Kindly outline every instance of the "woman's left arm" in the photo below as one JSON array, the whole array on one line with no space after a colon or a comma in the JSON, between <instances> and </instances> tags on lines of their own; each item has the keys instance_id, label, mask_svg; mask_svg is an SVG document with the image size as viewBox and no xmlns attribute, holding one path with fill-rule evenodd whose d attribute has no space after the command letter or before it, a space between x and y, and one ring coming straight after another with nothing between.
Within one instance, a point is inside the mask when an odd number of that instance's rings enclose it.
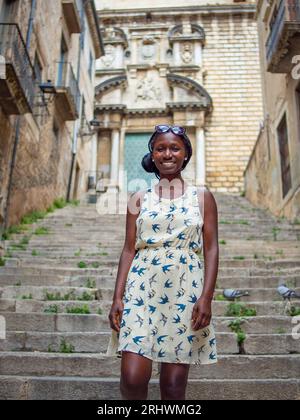
<instances>
[{"instance_id":1,"label":"woman's left arm","mask_svg":"<svg viewBox=\"0 0 300 420\"><path fill-rule=\"evenodd\" d=\"M194 305L192 316L192 329L197 330L204 328L210 324L212 314L211 307L215 287L217 278L219 258L218 231L218 219L217 206L214 197L211 192L206 190L203 194L204 201L203 206L204 219L203 228L203 239L204 269L204 281L202 293L200 297Z\"/></svg>"}]
</instances>

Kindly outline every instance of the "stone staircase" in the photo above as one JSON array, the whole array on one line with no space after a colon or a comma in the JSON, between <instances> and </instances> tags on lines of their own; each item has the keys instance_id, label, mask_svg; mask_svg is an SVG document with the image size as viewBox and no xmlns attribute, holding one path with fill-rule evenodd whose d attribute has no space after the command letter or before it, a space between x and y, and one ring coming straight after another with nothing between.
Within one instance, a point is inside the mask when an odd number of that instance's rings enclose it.
<instances>
[{"instance_id":1,"label":"stone staircase","mask_svg":"<svg viewBox=\"0 0 300 420\"><path fill-rule=\"evenodd\" d=\"M49 215L40 222L30 227L29 242L23 249L14 246L25 235L16 235L5 243L11 257L5 259L5 266L0 268L0 314L6 320L6 340L0 340L0 399L119 399L120 359L104 357L110 333L107 317L111 302L119 257L125 234L125 215L98 215L94 204L83 203L77 207L68 206ZM187 397L192 400L211 399L300 399L300 340L292 337L293 319L286 311L276 288L283 282L300 291L300 227L272 217L266 213L251 206L246 199L238 196L215 194L218 203L219 217L220 266L213 306L219 357L218 364L207 366L191 366ZM234 314L228 315L229 302L221 300L223 288L247 289L250 294L238 301L255 310L257 315L243 316L240 334L247 334L242 347L237 344L237 332L228 326L239 318ZM157 364L154 363L148 398L159 399ZM45 235L31 234L38 227L46 227L50 231ZM300 307L296 300L293 305ZM239 354L244 348L245 354Z\"/></svg>"}]
</instances>

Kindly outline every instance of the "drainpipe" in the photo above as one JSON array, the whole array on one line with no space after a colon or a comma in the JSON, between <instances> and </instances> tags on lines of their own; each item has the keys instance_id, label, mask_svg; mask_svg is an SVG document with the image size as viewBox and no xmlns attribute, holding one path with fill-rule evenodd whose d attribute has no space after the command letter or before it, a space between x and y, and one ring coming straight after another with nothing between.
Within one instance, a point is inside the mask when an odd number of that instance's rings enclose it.
<instances>
[{"instance_id":1,"label":"drainpipe","mask_svg":"<svg viewBox=\"0 0 300 420\"><path fill-rule=\"evenodd\" d=\"M68 184L66 201L68 202L70 201L71 189L73 174L76 157L77 151L78 130L79 124L79 118L74 123L73 133L72 150L71 166L70 171ZM84 19L85 9L84 11L86 1L83 0L81 10L80 16L81 26L81 31L79 41L79 46L77 66L77 82L79 87L81 74L80 70L81 66L81 57L82 47L84 43L85 30ZM81 102L81 96L80 99Z\"/></svg>"},{"instance_id":2,"label":"drainpipe","mask_svg":"<svg viewBox=\"0 0 300 420\"><path fill-rule=\"evenodd\" d=\"M9 179L7 193L6 203L4 215L4 230L6 230L8 223L8 216L10 204L12 185L13 174L15 166L17 151L18 143L19 145L20 135L21 117L17 115L15 126L15 135L11 163L10 162ZM36 0L32 0L31 4L30 17L29 17L27 33L26 38L26 49L28 50L30 49L30 45L33 27L34 20L36 11Z\"/></svg>"}]
</instances>

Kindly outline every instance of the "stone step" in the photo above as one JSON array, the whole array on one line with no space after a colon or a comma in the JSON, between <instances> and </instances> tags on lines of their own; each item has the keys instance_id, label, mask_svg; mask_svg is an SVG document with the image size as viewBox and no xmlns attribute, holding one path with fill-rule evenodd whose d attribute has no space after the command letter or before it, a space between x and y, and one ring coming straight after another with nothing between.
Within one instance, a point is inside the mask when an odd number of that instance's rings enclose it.
<instances>
[{"instance_id":1,"label":"stone step","mask_svg":"<svg viewBox=\"0 0 300 420\"><path fill-rule=\"evenodd\" d=\"M74 377L58 376L50 377L44 376L40 377L36 376L2 376L0 378L0 399L29 400L122 400L119 390L119 379L110 377L106 378L92 377ZM234 380L224 379L209 380L203 379L192 379L188 381L186 399L193 400L199 401L204 400L298 400L300 397L300 379L272 379L238 379ZM159 400L160 398L158 379L151 379L149 386L148 400Z\"/></svg>"},{"instance_id":2,"label":"stone step","mask_svg":"<svg viewBox=\"0 0 300 420\"><path fill-rule=\"evenodd\" d=\"M6 331L28 331L51 332L101 332L110 330L108 318L107 314L102 315L90 314L81 315L71 314L29 313L3 312L0 314L6 319ZM242 329L248 334L290 334L295 324L292 317L280 315L265 315L267 316L243 317ZM222 316L213 318L213 322L216 332L231 332L229 325L232 321L236 320L236 317L226 317Z\"/></svg>"},{"instance_id":3,"label":"stone step","mask_svg":"<svg viewBox=\"0 0 300 420\"><path fill-rule=\"evenodd\" d=\"M119 376L120 368L120 358L114 357L107 357L101 354L85 353L70 353L66 354L30 352L0 352L0 369L2 375L20 375L37 376L41 374L49 376L93 376L104 377ZM262 379L275 378L280 379L299 378L300 374L300 355L293 354L294 355L218 355L218 363L201 366L201 377L207 379ZM192 365L190 368L189 379L195 379L199 377L199 366ZM153 376L157 371L157 367L154 363Z\"/></svg>"},{"instance_id":4,"label":"stone step","mask_svg":"<svg viewBox=\"0 0 300 420\"><path fill-rule=\"evenodd\" d=\"M105 353L108 346L110 331L96 332L62 332L11 331L7 332L6 339L0 341L0 351L5 352L9 351L44 352L61 352L64 341L69 346L73 346L75 353ZM244 344L244 348L247 354L251 355L276 354L291 354L300 353L300 340L294 338L292 334L280 333L282 334L247 334ZM216 336L219 354L239 354L239 349L237 343L236 333L224 332L222 333L216 333Z\"/></svg>"},{"instance_id":5,"label":"stone step","mask_svg":"<svg viewBox=\"0 0 300 420\"><path fill-rule=\"evenodd\" d=\"M18 274L0 274L0 287L9 286L53 286L87 287L87 284L94 284L96 288L113 288L116 280L116 276L102 275L97 276L93 275L73 275L67 276L41 274L43 275L34 275L22 274L21 272ZM221 289L228 288L253 288L251 289L259 288L266 289L264 288L276 289L280 284L285 283L292 288L300 287L300 275L296 275L282 274L282 275L238 277L235 278L231 276L218 276L217 283L217 287Z\"/></svg>"},{"instance_id":6,"label":"stone step","mask_svg":"<svg viewBox=\"0 0 300 420\"><path fill-rule=\"evenodd\" d=\"M0 299L0 312L35 313L41 312L43 313L55 305L57 308L58 313L67 313L67 309L82 307L83 305L89 308L90 313L98 313L100 310L102 314L109 313L111 305L111 300L66 300L68 301L60 300L50 300L44 301L32 299L33 298L27 296L26 298L20 299ZM248 308L255 309L258 316L269 315L280 315L285 313L286 302L282 301L258 302L249 301L244 305ZM226 301L212 301L212 310L215 317L220 316L224 316L228 309L230 302ZM291 303L295 306L299 307L298 302L300 302L295 300Z\"/></svg>"}]
</instances>

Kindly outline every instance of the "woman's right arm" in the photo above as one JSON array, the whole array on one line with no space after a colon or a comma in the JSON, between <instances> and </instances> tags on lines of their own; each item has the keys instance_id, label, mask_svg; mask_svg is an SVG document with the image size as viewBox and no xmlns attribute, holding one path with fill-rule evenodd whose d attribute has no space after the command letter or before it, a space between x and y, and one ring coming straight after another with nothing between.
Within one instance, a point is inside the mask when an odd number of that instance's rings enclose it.
<instances>
[{"instance_id":1,"label":"woman's right arm","mask_svg":"<svg viewBox=\"0 0 300 420\"><path fill-rule=\"evenodd\" d=\"M140 209L141 198L143 193L140 191L131 196L128 202L126 220L126 235L123 249L120 256L115 287L111 309L109 315L109 319L111 328L119 333L120 327L120 323L122 316L124 305L122 300L125 289L128 273L132 262L136 253L135 247L136 237L136 222Z\"/></svg>"}]
</instances>

